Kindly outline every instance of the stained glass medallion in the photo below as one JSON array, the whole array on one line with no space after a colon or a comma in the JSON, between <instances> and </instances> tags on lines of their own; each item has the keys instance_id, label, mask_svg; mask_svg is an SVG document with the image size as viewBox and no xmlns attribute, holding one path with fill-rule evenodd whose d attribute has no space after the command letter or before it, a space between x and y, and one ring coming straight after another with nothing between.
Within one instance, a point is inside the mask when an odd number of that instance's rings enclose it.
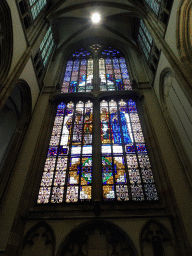
<instances>
[{"instance_id":1,"label":"stained glass medallion","mask_svg":"<svg viewBox=\"0 0 192 256\"><path fill-rule=\"evenodd\" d=\"M118 102L113 100L109 101L104 100L100 102L101 137L102 171L103 195L104 201L112 201L110 200L125 201L131 200L135 201L154 200L158 200L158 197L149 159L141 126L135 102L131 100L122 100Z\"/></svg>"},{"instance_id":2,"label":"stained glass medallion","mask_svg":"<svg viewBox=\"0 0 192 256\"><path fill-rule=\"evenodd\" d=\"M58 106L48 150L47 157L45 162L43 174L37 202L38 204L47 203L56 203L86 201L90 201L92 196L91 194L92 186L92 143L93 105L91 101L85 102L80 101L77 103L69 102L68 104L60 103Z\"/></svg>"}]
</instances>

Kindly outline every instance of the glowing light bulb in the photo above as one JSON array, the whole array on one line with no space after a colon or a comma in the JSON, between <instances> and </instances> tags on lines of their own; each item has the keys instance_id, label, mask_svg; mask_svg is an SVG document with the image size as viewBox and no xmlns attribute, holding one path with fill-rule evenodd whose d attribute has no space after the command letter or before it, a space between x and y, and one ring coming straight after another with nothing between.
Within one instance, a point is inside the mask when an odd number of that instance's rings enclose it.
<instances>
[{"instance_id":1,"label":"glowing light bulb","mask_svg":"<svg viewBox=\"0 0 192 256\"><path fill-rule=\"evenodd\" d=\"M93 13L92 18L92 22L96 24L99 23L99 22L101 18L100 19L100 14L98 13Z\"/></svg>"}]
</instances>

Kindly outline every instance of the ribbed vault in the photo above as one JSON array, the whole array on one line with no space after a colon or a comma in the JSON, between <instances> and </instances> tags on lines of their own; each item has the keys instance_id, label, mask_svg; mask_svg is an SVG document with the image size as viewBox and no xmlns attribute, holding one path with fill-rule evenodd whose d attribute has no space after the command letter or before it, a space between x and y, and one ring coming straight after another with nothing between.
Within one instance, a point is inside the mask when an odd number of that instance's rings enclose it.
<instances>
[{"instance_id":1,"label":"ribbed vault","mask_svg":"<svg viewBox=\"0 0 192 256\"><path fill-rule=\"evenodd\" d=\"M145 6L142 0L135 1L131 0L107 0L103 1L99 0L95 1L89 0L58 0L47 13L47 18L52 26L54 32L55 40L58 46L57 49L57 53L61 52L66 47L76 42L80 42L85 39L89 40L91 38L97 40L100 38L105 38L105 40L115 40L135 49L137 48L136 40L139 26L139 20L143 18L146 14ZM101 16L101 23L97 25L93 25L91 21L91 14L95 12L99 12Z\"/></svg>"}]
</instances>

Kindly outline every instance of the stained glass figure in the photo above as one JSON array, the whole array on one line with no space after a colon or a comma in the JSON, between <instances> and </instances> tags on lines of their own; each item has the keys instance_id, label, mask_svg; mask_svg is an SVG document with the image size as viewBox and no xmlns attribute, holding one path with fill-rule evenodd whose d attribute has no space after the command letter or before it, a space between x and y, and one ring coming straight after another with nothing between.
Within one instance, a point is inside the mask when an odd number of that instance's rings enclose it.
<instances>
[{"instance_id":1,"label":"stained glass figure","mask_svg":"<svg viewBox=\"0 0 192 256\"><path fill-rule=\"evenodd\" d=\"M85 102L80 101L77 103L70 102L67 104L61 102L58 106L51 137L43 173L37 202L38 204L49 203L61 203L65 202L69 203L81 201L90 201L92 197L91 193L92 187L92 140L93 118L93 105L91 101Z\"/></svg>"},{"instance_id":2,"label":"stained glass figure","mask_svg":"<svg viewBox=\"0 0 192 256\"><path fill-rule=\"evenodd\" d=\"M70 59L67 63L65 73L61 90L61 93L65 93L84 92L89 92L93 90L93 60L90 56L90 53L82 49L82 50L73 54L72 55Z\"/></svg>"},{"instance_id":3,"label":"stained glass figure","mask_svg":"<svg viewBox=\"0 0 192 256\"><path fill-rule=\"evenodd\" d=\"M121 53L113 48L109 47L109 48L105 50L102 52L102 56L99 60L99 69L100 87L100 91L105 91L124 90L132 90L132 88L130 84L130 81L128 72L125 60Z\"/></svg>"},{"instance_id":4,"label":"stained glass figure","mask_svg":"<svg viewBox=\"0 0 192 256\"><path fill-rule=\"evenodd\" d=\"M135 102L131 100L122 100L118 102L113 100L109 101L104 100L100 102L101 139L102 169L103 197L104 201L112 201L110 200L125 201L131 200L135 201L154 200L158 200L158 198L150 163L140 122Z\"/></svg>"}]
</instances>

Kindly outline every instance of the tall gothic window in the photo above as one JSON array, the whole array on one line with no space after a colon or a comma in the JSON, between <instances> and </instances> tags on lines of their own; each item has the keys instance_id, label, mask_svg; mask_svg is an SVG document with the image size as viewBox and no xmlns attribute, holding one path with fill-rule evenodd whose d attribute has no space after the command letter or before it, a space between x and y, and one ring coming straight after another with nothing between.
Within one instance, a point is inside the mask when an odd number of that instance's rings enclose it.
<instances>
[{"instance_id":1,"label":"tall gothic window","mask_svg":"<svg viewBox=\"0 0 192 256\"><path fill-rule=\"evenodd\" d=\"M103 51L101 56L99 59L99 69L100 87L100 91L105 91L124 90L129 90L133 89L131 88L129 76L126 64L125 59L120 52L115 49L112 49L111 47Z\"/></svg>"},{"instance_id":2,"label":"tall gothic window","mask_svg":"<svg viewBox=\"0 0 192 256\"><path fill-rule=\"evenodd\" d=\"M99 58L99 66L93 63L93 58L89 52L83 50L75 52L67 63L61 91L61 93L82 92L89 92L95 90L105 91L126 90L131 90L130 80L125 59L121 53L115 49L109 46L109 48L101 52ZM98 80L96 76L94 79L94 69L99 75L99 83L95 82Z\"/></svg>"},{"instance_id":3,"label":"tall gothic window","mask_svg":"<svg viewBox=\"0 0 192 256\"><path fill-rule=\"evenodd\" d=\"M104 100L100 102L101 137L102 170L103 192L103 200L111 200L126 201L131 199L136 201L141 200L157 200L158 198L154 182L154 180L148 155L142 130L141 125L137 111L136 104L133 100L122 100L116 101L112 100L108 101Z\"/></svg>"},{"instance_id":4,"label":"tall gothic window","mask_svg":"<svg viewBox=\"0 0 192 256\"><path fill-rule=\"evenodd\" d=\"M97 55L99 61L88 52L84 51L76 52L67 63L64 77L63 86L61 90L61 100L63 93L79 92L84 94L76 94L75 100L68 100L65 96L63 101L58 104L42 178L37 202L38 204L55 203L72 203L85 201L89 202L93 199L92 188L92 184L95 182L93 173L97 173L102 184L103 201L145 201L158 200L158 197L150 163L138 113L137 112L136 102L125 95L113 98L115 92L120 90L131 91L131 87L125 59L119 52L109 47L107 50ZM93 90L101 91L100 96L93 99L88 95L84 100L85 92L95 91ZM98 155L100 155L100 161L95 167L93 164ZM108 97L102 98L102 91L108 91ZM97 147L93 149L93 138L96 140ZM97 73L99 78L92 76ZM94 79L100 83L95 84ZM100 126L100 132L97 131Z\"/></svg>"},{"instance_id":5,"label":"tall gothic window","mask_svg":"<svg viewBox=\"0 0 192 256\"><path fill-rule=\"evenodd\" d=\"M51 203L74 202L86 200L91 200L92 168L92 133L93 111L93 103L89 101L85 102L80 101L75 104L72 102L59 104L58 106L48 150L47 158L45 163L41 186L39 193L38 203L46 203L51 202Z\"/></svg>"},{"instance_id":6,"label":"tall gothic window","mask_svg":"<svg viewBox=\"0 0 192 256\"><path fill-rule=\"evenodd\" d=\"M145 1L149 6L155 13L157 15L158 15L160 7L160 5L162 0L145 0Z\"/></svg>"},{"instance_id":7,"label":"tall gothic window","mask_svg":"<svg viewBox=\"0 0 192 256\"><path fill-rule=\"evenodd\" d=\"M173 2L173 0L145 0L145 1L147 4L153 11L162 22L166 25L168 24L168 22L172 6Z\"/></svg>"},{"instance_id":8,"label":"tall gothic window","mask_svg":"<svg viewBox=\"0 0 192 256\"><path fill-rule=\"evenodd\" d=\"M90 52L82 50L73 54L67 64L62 86L61 93L66 93L71 92L69 93L78 92L89 92L93 90L93 60L91 56L90 57Z\"/></svg>"},{"instance_id":9,"label":"tall gothic window","mask_svg":"<svg viewBox=\"0 0 192 256\"><path fill-rule=\"evenodd\" d=\"M138 36L138 42L147 60L147 63L152 72L152 77L154 77L156 73L157 68L160 56L160 51L156 46L152 37L149 31L142 20L141 19L140 24Z\"/></svg>"},{"instance_id":10,"label":"tall gothic window","mask_svg":"<svg viewBox=\"0 0 192 256\"><path fill-rule=\"evenodd\" d=\"M46 4L47 2L47 0L29 0L29 2L30 6L33 19L34 20L38 15Z\"/></svg>"},{"instance_id":11,"label":"tall gothic window","mask_svg":"<svg viewBox=\"0 0 192 256\"><path fill-rule=\"evenodd\" d=\"M152 46L153 40L150 34L150 33L146 27L142 20L141 19L140 24L138 38L140 44L145 55L148 61L150 55Z\"/></svg>"},{"instance_id":12,"label":"tall gothic window","mask_svg":"<svg viewBox=\"0 0 192 256\"><path fill-rule=\"evenodd\" d=\"M43 62L43 64L45 67L48 63L48 61L52 52L54 45L53 33L52 32L51 26L50 26L47 31L43 39L43 40L40 45L40 51Z\"/></svg>"}]
</instances>

